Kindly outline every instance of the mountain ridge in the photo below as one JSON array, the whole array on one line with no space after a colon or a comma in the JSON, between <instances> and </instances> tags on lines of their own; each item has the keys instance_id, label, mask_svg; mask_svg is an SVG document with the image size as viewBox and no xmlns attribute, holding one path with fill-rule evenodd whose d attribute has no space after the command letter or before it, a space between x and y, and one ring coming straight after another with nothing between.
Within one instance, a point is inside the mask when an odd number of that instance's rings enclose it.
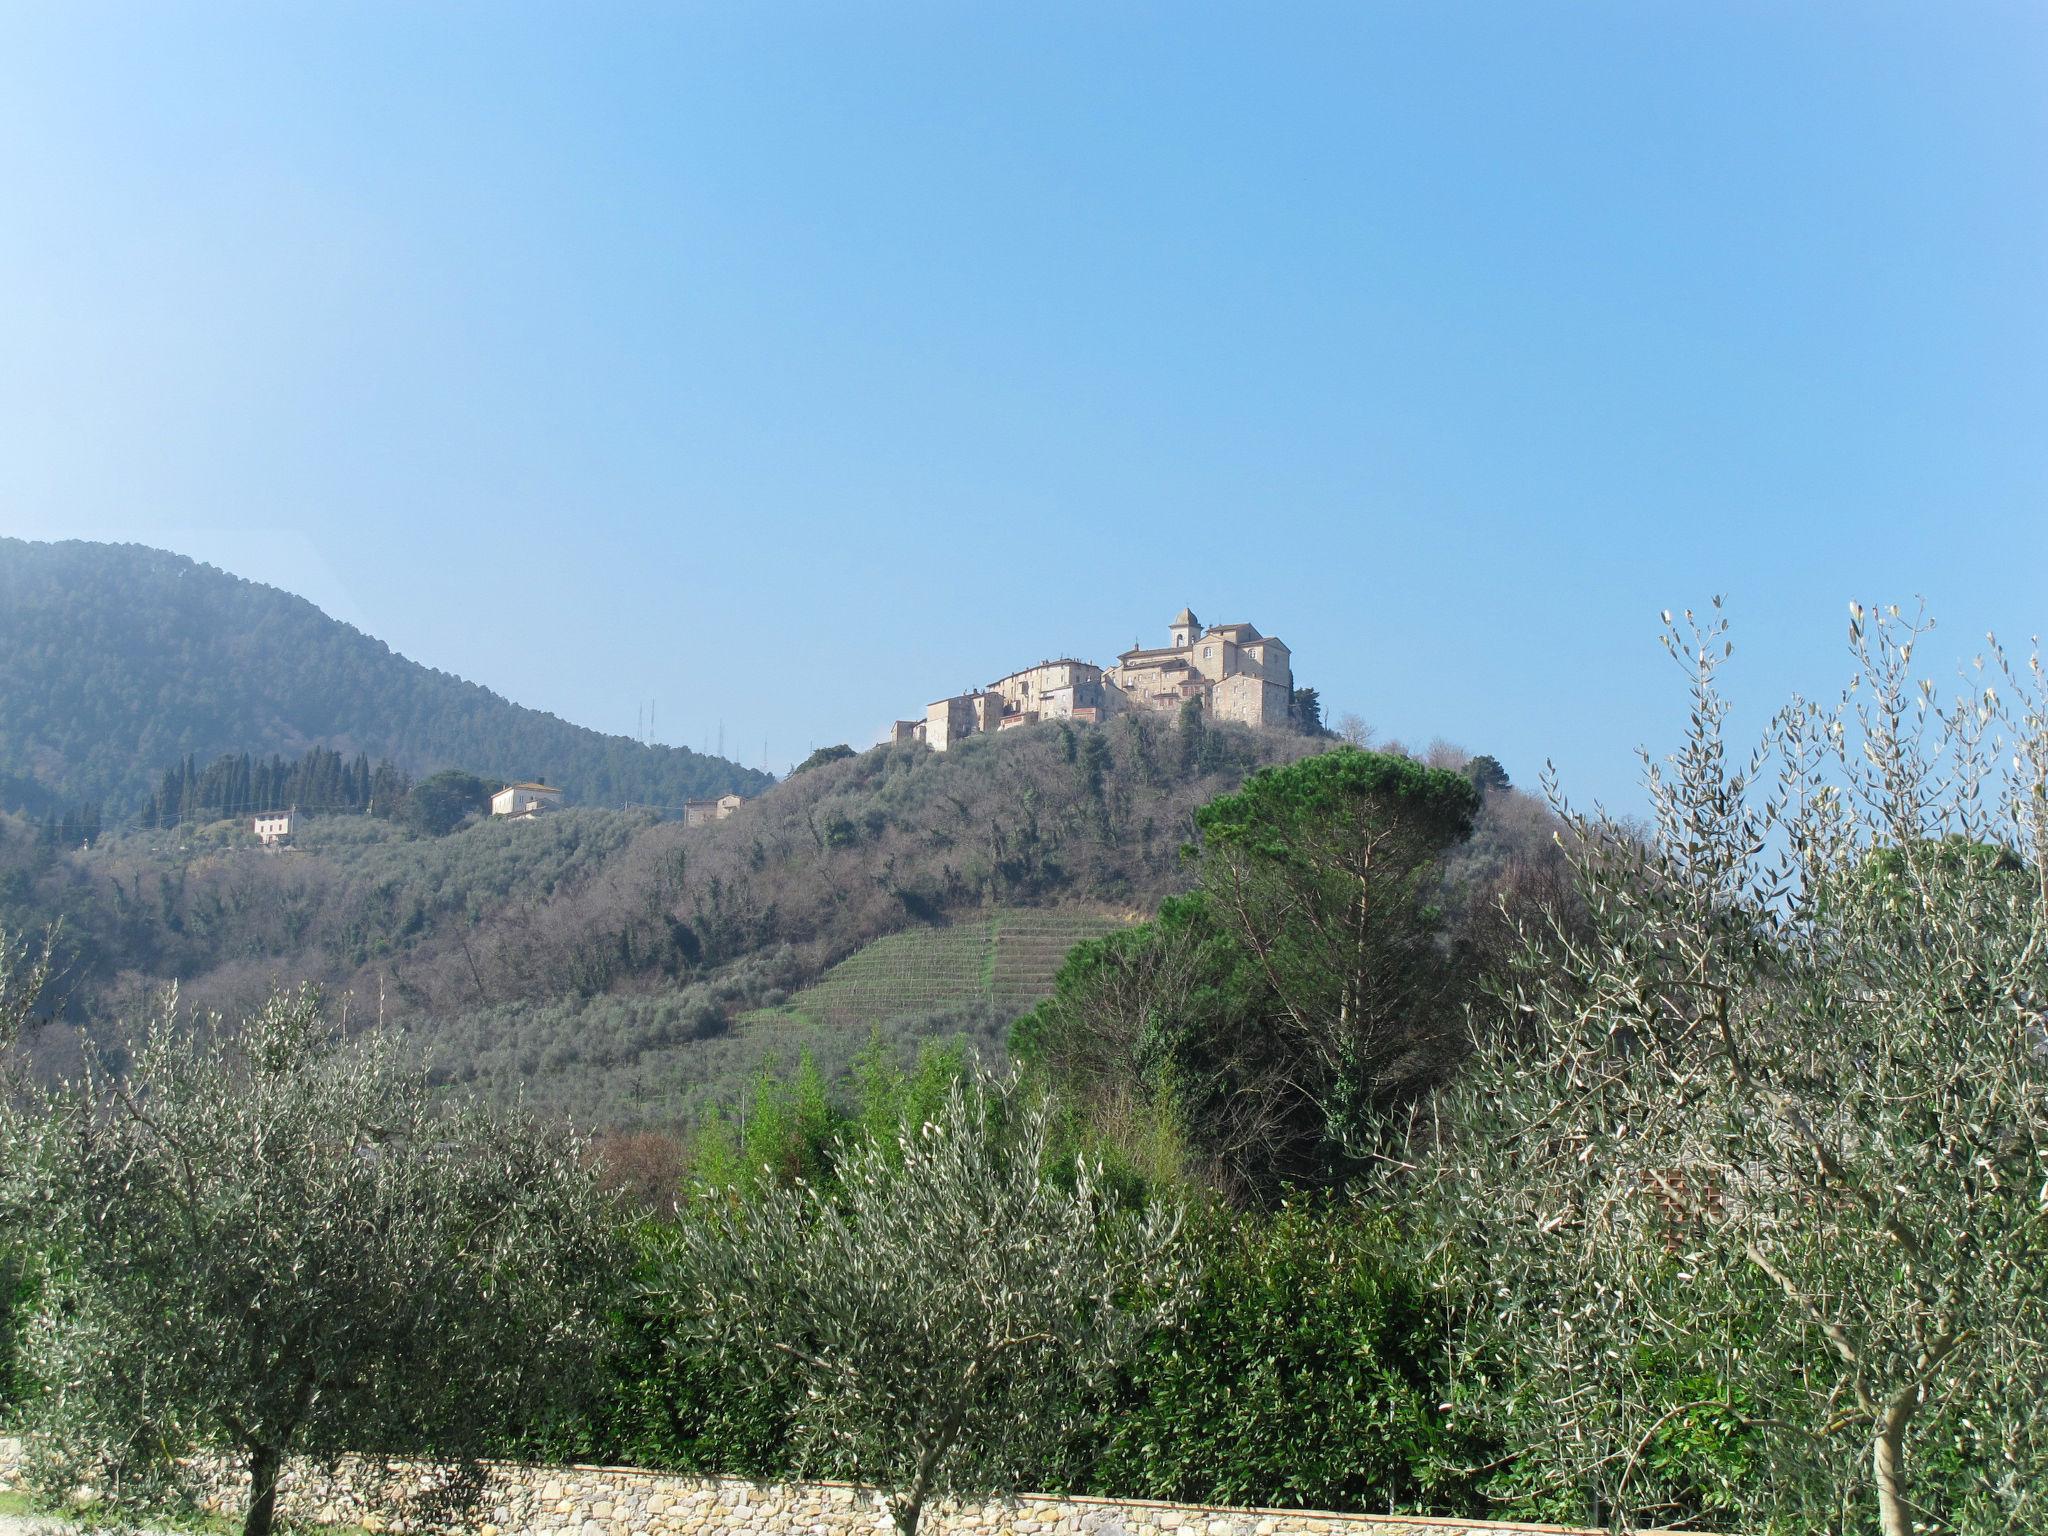
<instances>
[{"instance_id":1,"label":"mountain ridge","mask_svg":"<svg viewBox=\"0 0 2048 1536\"><path fill-rule=\"evenodd\" d=\"M451 767L503 778L548 777L578 804L664 803L731 790L754 795L775 781L770 775L712 755L591 730L409 657L297 595L149 545L0 538L0 807L38 814L80 802L102 803L116 816L138 810L162 772L189 755L205 762L225 753L298 755L313 745L390 760L414 775Z\"/></svg>"}]
</instances>

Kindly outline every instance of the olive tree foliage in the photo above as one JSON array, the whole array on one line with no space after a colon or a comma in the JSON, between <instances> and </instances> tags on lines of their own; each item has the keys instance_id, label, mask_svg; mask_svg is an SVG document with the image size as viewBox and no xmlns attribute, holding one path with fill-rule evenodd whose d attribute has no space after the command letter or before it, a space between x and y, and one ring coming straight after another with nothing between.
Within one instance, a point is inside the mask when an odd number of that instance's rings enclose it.
<instances>
[{"instance_id":1,"label":"olive tree foliage","mask_svg":"<svg viewBox=\"0 0 2048 1536\"><path fill-rule=\"evenodd\" d=\"M37 1144L21 1215L49 1253L40 1311L29 1327L29 1365L43 1389L29 1426L52 1490L85 1480L120 1499L145 1502L170 1490L176 1458L196 1448L237 1459L250 1475L247 1536L265 1536L274 1516L279 1474L289 1456L380 1450L457 1460L487 1449L544 1405L594 1347L606 1277L616 1272L611 1225L580 1145L570 1136L510 1115L434 1100L423 1076L400 1070L396 1043L377 1034L343 1040L311 990L281 993L239 1026L180 1018L173 993L150 1022L125 1073L94 1061L79 1084L46 1094L21 1131Z\"/></svg>"},{"instance_id":2,"label":"olive tree foliage","mask_svg":"<svg viewBox=\"0 0 2048 1536\"><path fill-rule=\"evenodd\" d=\"M1053 1110L1006 1078L956 1083L933 1118L888 1145L868 1139L838 1164L834 1190L808 1185L769 1189L750 1202L727 1202L690 1227L669 1282L681 1333L691 1346L719 1351L774 1402L796 1386L791 1442L802 1470L844 1475L876 1490L905 1536L933 1498L998 1494L1056 1464L1089 1421L1094 1395L1179 1303L1180 1212L1155 1203L1140 1212L1118 1211L1100 1190L1100 1171L1083 1163L1059 1180L1045 1166Z\"/></svg>"},{"instance_id":3,"label":"olive tree foliage","mask_svg":"<svg viewBox=\"0 0 2048 1536\"><path fill-rule=\"evenodd\" d=\"M1855 678L1837 702L1792 701L1748 760L1731 754L1719 670L1731 648L1716 613L1668 624L1667 642L1690 678L1690 728L1674 756L1645 764L1654 820L1640 830L1560 807L1586 912L1580 927L1533 935L1530 962L1507 1011L1451 1094L1439 1165L1450 1230L1481 1300L1478 1361L1520 1377L1498 1430L1618 1524L1669 1518L1653 1467L1681 1424L1717 1423L1746 1474L1691 1496L1748 1530L2005 1531L2048 1527L2048 1032L2048 729L2039 659L2015 666L1993 644L1971 694L1949 705L1912 668L1929 620L1852 609Z\"/></svg>"},{"instance_id":4,"label":"olive tree foliage","mask_svg":"<svg viewBox=\"0 0 2048 1536\"><path fill-rule=\"evenodd\" d=\"M53 928L38 949L0 929L0 1048L12 1046L26 1033L34 1018L36 1008L52 977L55 967L56 933Z\"/></svg>"},{"instance_id":5,"label":"olive tree foliage","mask_svg":"<svg viewBox=\"0 0 2048 1536\"><path fill-rule=\"evenodd\" d=\"M34 1022L39 1004L55 973L58 932L52 927L38 948L0 928L0 1095L10 1099L19 1089L20 1053L15 1049ZM0 1403L11 1407L22 1388L19 1369L20 1290L29 1264L23 1234L0 1221ZM0 1110L0 1217L4 1217L7 1193L17 1188L25 1172L22 1139L14 1133Z\"/></svg>"}]
</instances>

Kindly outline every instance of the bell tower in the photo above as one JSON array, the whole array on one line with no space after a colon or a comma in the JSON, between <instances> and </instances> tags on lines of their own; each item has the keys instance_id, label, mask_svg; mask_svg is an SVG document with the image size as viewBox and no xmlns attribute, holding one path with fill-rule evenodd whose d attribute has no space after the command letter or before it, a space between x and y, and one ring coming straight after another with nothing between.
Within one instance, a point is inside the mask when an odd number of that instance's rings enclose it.
<instances>
[{"instance_id":1,"label":"bell tower","mask_svg":"<svg viewBox=\"0 0 2048 1536\"><path fill-rule=\"evenodd\" d=\"M1199 621L1189 608L1183 608L1173 621L1170 629L1172 646L1177 649L1183 649L1191 647L1200 631Z\"/></svg>"}]
</instances>

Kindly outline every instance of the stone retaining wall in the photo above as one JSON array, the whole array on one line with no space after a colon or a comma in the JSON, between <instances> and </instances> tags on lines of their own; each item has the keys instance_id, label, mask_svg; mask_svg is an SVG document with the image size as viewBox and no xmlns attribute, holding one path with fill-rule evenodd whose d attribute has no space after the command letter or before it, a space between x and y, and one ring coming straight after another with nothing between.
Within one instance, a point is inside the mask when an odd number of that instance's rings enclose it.
<instances>
[{"instance_id":1,"label":"stone retaining wall","mask_svg":"<svg viewBox=\"0 0 2048 1536\"><path fill-rule=\"evenodd\" d=\"M280 1513L311 1523L359 1525L373 1531L424 1532L459 1524L483 1536L853 1536L878 1536L894 1530L886 1511L870 1496L842 1483L775 1484L669 1475L628 1468L487 1464L481 1486L451 1485L442 1471L415 1464L350 1460L328 1474L300 1464L288 1470L280 1495ZM1475 1536L1486 1532L1588 1536L1564 1527L1319 1512L1186 1506L1152 1502L1024 1495L1014 1500L929 1507L919 1528L932 1536ZM246 1498L246 1475L222 1470L201 1479L212 1507L239 1513ZM12 1487L20 1464L18 1442L0 1442L0 1481Z\"/></svg>"}]
</instances>

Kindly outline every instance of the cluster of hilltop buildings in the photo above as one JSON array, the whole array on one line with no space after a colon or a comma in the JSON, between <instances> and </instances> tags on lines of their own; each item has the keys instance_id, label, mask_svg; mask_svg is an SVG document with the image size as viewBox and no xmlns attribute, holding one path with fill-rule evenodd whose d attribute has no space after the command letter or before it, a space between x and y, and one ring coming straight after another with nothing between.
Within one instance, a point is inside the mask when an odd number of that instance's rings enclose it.
<instances>
[{"instance_id":1,"label":"cluster of hilltop buildings","mask_svg":"<svg viewBox=\"0 0 2048 1536\"><path fill-rule=\"evenodd\" d=\"M1175 712L1192 701L1211 719L1268 727L1284 726L1291 720L1293 685L1289 648L1246 623L1203 626L1190 609L1183 609L1171 623L1169 645L1125 651L1110 669L1072 658L1043 661L973 691L932 702L922 718L894 722L893 741L920 741L941 752L965 737L1052 719L1098 721L1133 710Z\"/></svg>"}]
</instances>

